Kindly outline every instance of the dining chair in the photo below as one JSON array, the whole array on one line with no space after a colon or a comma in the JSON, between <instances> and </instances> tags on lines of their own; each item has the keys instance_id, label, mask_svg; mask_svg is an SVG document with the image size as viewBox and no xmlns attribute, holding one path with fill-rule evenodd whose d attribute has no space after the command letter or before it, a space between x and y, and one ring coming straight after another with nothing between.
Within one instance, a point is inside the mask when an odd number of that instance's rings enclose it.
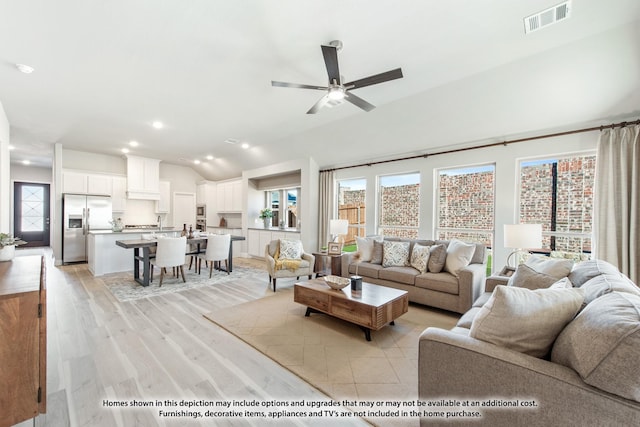
<instances>
[{"instance_id":1,"label":"dining chair","mask_svg":"<svg viewBox=\"0 0 640 427\"><path fill-rule=\"evenodd\" d=\"M203 253L198 255L198 274L200 274L202 260L205 260L205 264L206 266L209 262L210 278L212 277L212 272L215 267L215 263L218 263L224 260L227 274L229 274L228 262L229 252L231 241L231 234L215 234L213 235L209 235L207 239L207 244L206 251Z\"/></svg>"},{"instance_id":2,"label":"dining chair","mask_svg":"<svg viewBox=\"0 0 640 427\"><path fill-rule=\"evenodd\" d=\"M153 281L153 274L154 266L160 267L161 271L159 286L162 286L163 278L167 267L178 268L184 283L186 281L183 267L185 263L186 240L186 236L174 238L165 237L157 239L157 247L155 259L151 259L151 281Z\"/></svg>"}]
</instances>

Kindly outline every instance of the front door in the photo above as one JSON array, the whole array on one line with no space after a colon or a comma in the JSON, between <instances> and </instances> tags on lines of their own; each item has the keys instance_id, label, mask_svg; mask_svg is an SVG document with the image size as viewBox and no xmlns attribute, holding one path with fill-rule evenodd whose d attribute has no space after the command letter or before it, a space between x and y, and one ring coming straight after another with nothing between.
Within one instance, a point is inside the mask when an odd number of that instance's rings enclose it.
<instances>
[{"instance_id":1,"label":"front door","mask_svg":"<svg viewBox=\"0 0 640 427\"><path fill-rule=\"evenodd\" d=\"M19 237L26 242L28 247L41 246L49 246L50 242L50 184L45 184L18 182L14 182L14 235Z\"/></svg>"}]
</instances>

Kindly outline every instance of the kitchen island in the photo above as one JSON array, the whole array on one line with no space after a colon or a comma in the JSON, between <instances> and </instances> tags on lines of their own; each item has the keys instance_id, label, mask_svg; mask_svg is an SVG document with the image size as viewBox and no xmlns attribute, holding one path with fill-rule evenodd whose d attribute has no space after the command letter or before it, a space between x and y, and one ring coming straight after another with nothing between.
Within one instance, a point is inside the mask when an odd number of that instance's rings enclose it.
<instances>
[{"instance_id":1,"label":"kitchen island","mask_svg":"<svg viewBox=\"0 0 640 427\"><path fill-rule=\"evenodd\" d=\"M131 260L133 256L133 250L123 250L115 245L116 240L131 239L141 239L143 235L148 235L152 233L160 233L158 229L125 229L121 231L101 230L93 230L88 233L87 246L87 259L89 269L94 276L100 276L106 274L131 270ZM176 231L173 228L169 229L164 229L162 233L171 236L175 233L180 234L180 231Z\"/></svg>"}]
</instances>

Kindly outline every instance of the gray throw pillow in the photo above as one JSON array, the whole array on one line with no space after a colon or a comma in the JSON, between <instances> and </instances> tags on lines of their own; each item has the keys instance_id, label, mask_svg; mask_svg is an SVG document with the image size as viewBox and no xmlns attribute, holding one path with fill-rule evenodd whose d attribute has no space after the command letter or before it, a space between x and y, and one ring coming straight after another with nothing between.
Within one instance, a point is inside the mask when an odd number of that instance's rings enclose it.
<instances>
[{"instance_id":1,"label":"gray throw pillow","mask_svg":"<svg viewBox=\"0 0 640 427\"><path fill-rule=\"evenodd\" d=\"M525 264L520 264L511 278L509 279L508 286L511 286L525 288L532 290L549 288L553 284L558 281L558 279L545 273L538 272L532 268Z\"/></svg>"},{"instance_id":2,"label":"gray throw pillow","mask_svg":"<svg viewBox=\"0 0 640 427\"><path fill-rule=\"evenodd\" d=\"M446 250L446 246L443 244L439 244L431 246L430 250L430 254L428 262L428 271L434 273L440 273L443 269L445 265L447 253Z\"/></svg>"},{"instance_id":3,"label":"gray throw pillow","mask_svg":"<svg viewBox=\"0 0 640 427\"><path fill-rule=\"evenodd\" d=\"M371 260L370 263L375 264L382 264L383 258L383 242L375 240L373 242L373 248L371 256Z\"/></svg>"},{"instance_id":4,"label":"gray throw pillow","mask_svg":"<svg viewBox=\"0 0 640 427\"><path fill-rule=\"evenodd\" d=\"M624 292L613 292L598 298L589 304L559 335L553 347L551 361L574 369L587 384L630 400L640 402L640 365L637 361L640 350L640 296Z\"/></svg>"},{"instance_id":5,"label":"gray throw pillow","mask_svg":"<svg viewBox=\"0 0 640 427\"><path fill-rule=\"evenodd\" d=\"M557 336L574 317L582 305L583 299L583 292L580 288L546 289L531 290L524 288L513 287L498 285L487 302L482 307L472 322L469 335L474 338L516 351L540 358L545 357L549 352Z\"/></svg>"}]
</instances>

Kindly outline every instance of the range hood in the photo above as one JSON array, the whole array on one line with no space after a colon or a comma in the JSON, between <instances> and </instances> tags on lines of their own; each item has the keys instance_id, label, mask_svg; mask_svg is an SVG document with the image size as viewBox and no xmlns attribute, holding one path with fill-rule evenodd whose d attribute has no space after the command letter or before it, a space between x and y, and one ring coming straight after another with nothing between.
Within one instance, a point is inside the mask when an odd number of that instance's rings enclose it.
<instances>
[{"instance_id":1,"label":"range hood","mask_svg":"<svg viewBox=\"0 0 640 427\"><path fill-rule=\"evenodd\" d=\"M135 156L127 155L127 199L152 200L160 200L159 160Z\"/></svg>"}]
</instances>

